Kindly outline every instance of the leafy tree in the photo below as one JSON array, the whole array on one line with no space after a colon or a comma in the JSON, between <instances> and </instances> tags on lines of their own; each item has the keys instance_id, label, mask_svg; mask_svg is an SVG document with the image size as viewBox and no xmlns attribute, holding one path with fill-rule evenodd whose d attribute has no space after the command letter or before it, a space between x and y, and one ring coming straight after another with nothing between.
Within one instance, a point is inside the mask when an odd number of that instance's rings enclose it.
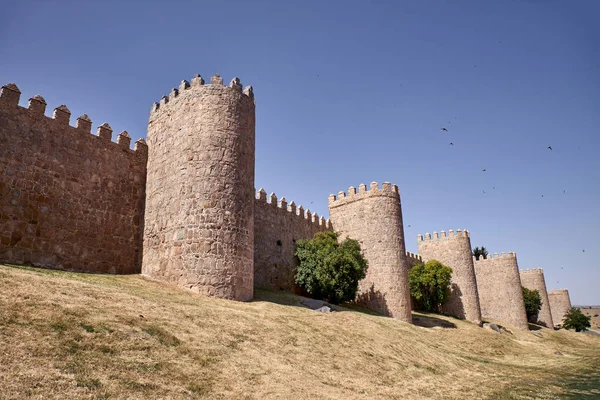
<instances>
[{"instance_id":1,"label":"leafy tree","mask_svg":"<svg viewBox=\"0 0 600 400\"><path fill-rule=\"evenodd\" d=\"M542 300L538 290L531 290L524 287L522 288L526 311L528 321L534 323L538 322L538 314L541 309L542 305Z\"/></svg>"},{"instance_id":2,"label":"leafy tree","mask_svg":"<svg viewBox=\"0 0 600 400\"><path fill-rule=\"evenodd\" d=\"M488 253L487 249L483 246L481 247L476 247L473 251L473 256L475 256L476 260L479 260L481 256L483 259L487 259Z\"/></svg>"},{"instance_id":3,"label":"leafy tree","mask_svg":"<svg viewBox=\"0 0 600 400\"><path fill-rule=\"evenodd\" d=\"M576 332L585 331L592 326L590 322L591 317L586 315L582 313L580 309L572 307L565 315L563 322L563 328L568 329L575 329Z\"/></svg>"},{"instance_id":4,"label":"leafy tree","mask_svg":"<svg viewBox=\"0 0 600 400\"><path fill-rule=\"evenodd\" d=\"M298 240L296 254L300 262L296 272L295 281L313 297L324 299L332 303L336 304L353 300L356 296L359 281L365 277L368 265L366 260L361 253L360 244L355 240L347 238L339 244L338 239L339 233L329 231L317 233L311 240Z\"/></svg>"},{"instance_id":5,"label":"leafy tree","mask_svg":"<svg viewBox=\"0 0 600 400\"><path fill-rule=\"evenodd\" d=\"M445 266L440 262L436 260L430 260L425 264L415 264L409 272L409 283L410 293L415 301L415 309L425 311L441 311L441 305L449 298L452 270L450 267Z\"/></svg>"}]
</instances>

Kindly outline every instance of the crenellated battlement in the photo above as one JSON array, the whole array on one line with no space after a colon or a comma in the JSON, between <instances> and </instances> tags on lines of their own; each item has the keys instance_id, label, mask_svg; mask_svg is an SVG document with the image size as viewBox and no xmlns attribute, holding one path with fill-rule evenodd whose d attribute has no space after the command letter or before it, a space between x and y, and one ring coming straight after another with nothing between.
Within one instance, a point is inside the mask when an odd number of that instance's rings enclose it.
<instances>
[{"instance_id":1,"label":"crenellated battlement","mask_svg":"<svg viewBox=\"0 0 600 400\"><path fill-rule=\"evenodd\" d=\"M289 204L284 196L279 201L276 195L272 192L268 197L266 191L262 188L256 192L255 200L257 204L261 204L272 208L282 210L305 220L309 223L324 229L332 229L331 221L323 217L319 217L317 213L312 213L309 209L305 210L302 205L297 206L293 200Z\"/></svg>"},{"instance_id":2,"label":"crenellated battlement","mask_svg":"<svg viewBox=\"0 0 600 400\"><path fill-rule=\"evenodd\" d=\"M466 230L457 229L456 232L450 228L447 233L443 230L439 232L435 231L434 230L433 235L429 233L425 233L425 235L419 234L417 236L417 241L419 242L423 241L451 239L459 237L470 237L470 231Z\"/></svg>"},{"instance_id":3,"label":"crenellated battlement","mask_svg":"<svg viewBox=\"0 0 600 400\"><path fill-rule=\"evenodd\" d=\"M519 272L522 274L532 274L543 275L543 269L541 268L535 268L531 269L524 269L526 270L521 269Z\"/></svg>"},{"instance_id":4,"label":"crenellated battlement","mask_svg":"<svg viewBox=\"0 0 600 400\"><path fill-rule=\"evenodd\" d=\"M406 257L414 261L415 262L421 262L423 261L421 256L417 254L410 252L406 251L405 254Z\"/></svg>"},{"instance_id":5,"label":"crenellated battlement","mask_svg":"<svg viewBox=\"0 0 600 400\"><path fill-rule=\"evenodd\" d=\"M350 186L347 193L342 191L338 192L337 196L334 194L330 194L328 200L329 208L333 208L356 201L372 197L383 197L381 196L399 198L399 190L397 185L393 185L388 182L384 182L380 188L378 182L371 182L369 188L364 184L360 184L357 191L356 187Z\"/></svg>"},{"instance_id":6,"label":"crenellated battlement","mask_svg":"<svg viewBox=\"0 0 600 400\"><path fill-rule=\"evenodd\" d=\"M159 101L152 104L151 111L151 115L158 113L163 109L171 102L175 101L180 95L186 91L198 89L207 90L221 90L225 89L234 91L240 93L254 101L253 86L247 86L243 88L239 78L235 77L231 80L228 86L224 86L223 79L219 74L215 74L210 80L210 84L205 84L204 79L198 73L192 78L191 83L186 80L182 80L178 88L173 88L168 95L163 95Z\"/></svg>"},{"instance_id":7,"label":"crenellated battlement","mask_svg":"<svg viewBox=\"0 0 600 400\"><path fill-rule=\"evenodd\" d=\"M476 263L482 263L489 262L494 260L501 259L516 258L516 254L515 252L511 252L505 253L507 252L503 252L499 255L498 253L494 253L493 255L488 255L488 257L484 259L485 258L480 257L478 261L474 256L472 260Z\"/></svg>"},{"instance_id":8,"label":"crenellated battlement","mask_svg":"<svg viewBox=\"0 0 600 400\"><path fill-rule=\"evenodd\" d=\"M112 129L108 123L101 124L97 129L96 135L91 134L92 122L88 115L84 114L77 118L75 126L70 126L71 113L66 105L61 105L55 108L51 118L45 115L47 103L41 95L36 95L29 99L27 108L20 106L19 103L21 93L17 86L13 82L1 87L0 94L0 104L5 110L12 111L36 122L45 122L52 128L64 131L66 129L78 134L88 134L90 138L94 137L110 144L128 151L137 153L144 157L147 156L148 151L146 143L142 138L135 142L134 150L130 149L131 138L126 131L121 132L117 138L117 142L112 142Z\"/></svg>"}]
</instances>

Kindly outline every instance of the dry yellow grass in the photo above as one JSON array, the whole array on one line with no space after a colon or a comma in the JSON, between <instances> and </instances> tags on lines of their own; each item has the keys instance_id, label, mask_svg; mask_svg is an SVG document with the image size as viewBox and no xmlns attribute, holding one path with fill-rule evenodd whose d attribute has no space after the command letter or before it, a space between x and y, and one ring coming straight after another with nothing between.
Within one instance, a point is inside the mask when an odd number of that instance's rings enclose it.
<instances>
[{"instance_id":1,"label":"dry yellow grass","mask_svg":"<svg viewBox=\"0 0 600 400\"><path fill-rule=\"evenodd\" d=\"M0 266L0 395L1 399L43 398L140 399L144 398L275 399L315 399L550 398L568 393L592 393L600 375L600 337L563 331L542 330L501 335L465 322L441 316L414 314L420 327L352 309L330 314L318 313L299 306L300 298L286 293L257 291L255 302L244 303L208 298L136 276L105 276Z\"/></svg>"}]
</instances>

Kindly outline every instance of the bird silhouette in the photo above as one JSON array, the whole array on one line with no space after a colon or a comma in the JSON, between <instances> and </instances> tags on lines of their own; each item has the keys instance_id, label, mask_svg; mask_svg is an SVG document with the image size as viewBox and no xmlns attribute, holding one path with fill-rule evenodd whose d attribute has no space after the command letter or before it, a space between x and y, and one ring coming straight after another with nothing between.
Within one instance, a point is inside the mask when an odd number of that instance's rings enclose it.
<instances>
[{"instance_id":1,"label":"bird silhouette","mask_svg":"<svg viewBox=\"0 0 600 400\"><path fill-rule=\"evenodd\" d=\"M542 193L541 197L543 198L544 196Z\"/></svg>"},{"instance_id":2,"label":"bird silhouette","mask_svg":"<svg viewBox=\"0 0 600 400\"><path fill-rule=\"evenodd\" d=\"M547 147L547 148L552 151L552 147L550 146Z\"/></svg>"},{"instance_id":3,"label":"bird silhouette","mask_svg":"<svg viewBox=\"0 0 600 400\"><path fill-rule=\"evenodd\" d=\"M408 225L409 229L411 226L412 225Z\"/></svg>"},{"instance_id":4,"label":"bird silhouette","mask_svg":"<svg viewBox=\"0 0 600 400\"><path fill-rule=\"evenodd\" d=\"M451 142L448 144L453 146L454 144L455 143Z\"/></svg>"},{"instance_id":5,"label":"bird silhouette","mask_svg":"<svg viewBox=\"0 0 600 400\"><path fill-rule=\"evenodd\" d=\"M486 171L485 167L483 170L482 168L482 172L486 172Z\"/></svg>"},{"instance_id":6,"label":"bird silhouette","mask_svg":"<svg viewBox=\"0 0 600 400\"><path fill-rule=\"evenodd\" d=\"M483 190L481 191L485 194L486 193L485 190Z\"/></svg>"},{"instance_id":7,"label":"bird silhouette","mask_svg":"<svg viewBox=\"0 0 600 400\"><path fill-rule=\"evenodd\" d=\"M582 252L585 252L584 248L583 250L582 248Z\"/></svg>"},{"instance_id":8,"label":"bird silhouette","mask_svg":"<svg viewBox=\"0 0 600 400\"><path fill-rule=\"evenodd\" d=\"M447 133L448 129L444 127L440 129L443 131L446 131Z\"/></svg>"},{"instance_id":9,"label":"bird silhouette","mask_svg":"<svg viewBox=\"0 0 600 400\"><path fill-rule=\"evenodd\" d=\"M494 185L493 190L495 190L495 186Z\"/></svg>"}]
</instances>

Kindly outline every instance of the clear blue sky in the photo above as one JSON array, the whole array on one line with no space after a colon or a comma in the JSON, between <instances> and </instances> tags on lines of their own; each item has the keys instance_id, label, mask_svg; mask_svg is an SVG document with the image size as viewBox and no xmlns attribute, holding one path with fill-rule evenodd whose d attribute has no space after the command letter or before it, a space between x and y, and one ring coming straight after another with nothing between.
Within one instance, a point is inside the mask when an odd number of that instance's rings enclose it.
<instances>
[{"instance_id":1,"label":"clear blue sky","mask_svg":"<svg viewBox=\"0 0 600 400\"><path fill-rule=\"evenodd\" d=\"M49 104L47 114L64 102L72 112L72 125L76 117L87 112L96 126L105 121L112 125L115 134L126 129L134 139L145 136L150 105L196 72L207 78L219 72L227 83L234 75L255 88L257 107L256 185L327 217L327 195L372 181L389 181L401 187L407 249L416 253L416 234L458 228L470 230L473 246L484 245L492 252L516 251L521 268L544 267L548 289L568 287L574 304L600 304L600 72L600 1L507 0L503 1L285 1L16 1L0 3L0 83L16 82L23 93L21 103L40 92Z\"/></svg>"}]
</instances>

